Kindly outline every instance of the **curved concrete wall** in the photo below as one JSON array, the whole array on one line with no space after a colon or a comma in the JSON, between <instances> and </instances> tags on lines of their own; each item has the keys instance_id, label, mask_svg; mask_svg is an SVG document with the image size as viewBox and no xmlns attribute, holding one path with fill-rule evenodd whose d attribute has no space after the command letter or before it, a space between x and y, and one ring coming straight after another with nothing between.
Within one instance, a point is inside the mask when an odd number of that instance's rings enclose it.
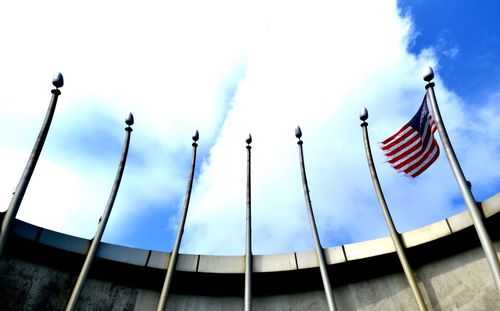
<instances>
[{"instance_id":1,"label":"curved concrete wall","mask_svg":"<svg viewBox=\"0 0 500 311\"><path fill-rule=\"evenodd\" d=\"M402 234L404 243L408 248L408 256L415 271L428 306L435 310L500 310L500 299L497 294L483 253L473 228L469 213L465 211L441 221ZM62 234L18 221L4 255L0 260L0 310L39 309L55 310L64 309L91 241ZM389 237L324 249L337 303L339 310L414 310L418 309L405 278ZM78 303L78 308L84 310L155 310L170 255L171 254L102 243ZM253 287L255 310L328 310L315 254L311 251L268 255L256 255L253 259L254 266ZM182 254L179 259L167 308L171 310L243 310L244 256L211 256ZM500 250L500 193L481 203L489 231L496 245Z\"/></svg>"}]
</instances>

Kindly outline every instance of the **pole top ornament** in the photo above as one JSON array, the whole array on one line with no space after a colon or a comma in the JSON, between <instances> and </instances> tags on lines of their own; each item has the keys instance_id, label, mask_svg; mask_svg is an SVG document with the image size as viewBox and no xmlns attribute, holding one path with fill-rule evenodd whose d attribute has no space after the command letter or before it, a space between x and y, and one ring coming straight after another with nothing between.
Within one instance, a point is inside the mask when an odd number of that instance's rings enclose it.
<instances>
[{"instance_id":1,"label":"pole top ornament","mask_svg":"<svg viewBox=\"0 0 500 311\"><path fill-rule=\"evenodd\" d=\"M368 108L367 110L365 106L359 113L359 119L364 122L364 121L368 120Z\"/></svg>"},{"instance_id":2,"label":"pole top ornament","mask_svg":"<svg viewBox=\"0 0 500 311\"><path fill-rule=\"evenodd\" d=\"M361 121L365 121L367 120L369 115L368 116L368 111L366 107L365 107L363 108L362 108L360 112L359 117Z\"/></svg>"},{"instance_id":3,"label":"pole top ornament","mask_svg":"<svg viewBox=\"0 0 500 311\"><path fill-rule=\"evenodd\" d=\"M424 81L429 82L431 82L434 77L434 73L432 67L428 66L423 70L423 77Z\"/></svg>"},{"instance_id":4,"label":"pole top ornament","mask_svg":"<svg viewBox=\"0 0 500 311\"><path fill-rule=\"evenodd\" d=\"M126 116L125 122L128 126L132 126L134 123L134 118L132 113L130 111L127 117Z\"/></svg>"},{"instance_id":5,"label":"pole top ornament","mask_svg":"<svg viewBox=\"0 0 500 311\"><path fill-rule=\"evenodd\" d=\"M59 88L63 86L64 85L64 81L63 76L60 72L53 77L52 84L57 88Z\"/></svg>"},{"instance_id":6,"label":"pole top ornament","mask_svg":"<svg viewBox=\"0 0 500 311\"><path fill-rule=\"evenodd\" d=\"M192 137L192 139L195 143L196 142L199 140L199 132L197 129Z\"/></svg>"},{"instance_id":7,"label":"pole top ornament","mask_svg":"<svg viewBox=\"0 0 500 311\"><path fill-rule=\"evenodd\" d=\"M295 134L296 138L301 139L302 135L302 132L300 126L297 126L295 130Z\"/></svg>"}]
</instances>

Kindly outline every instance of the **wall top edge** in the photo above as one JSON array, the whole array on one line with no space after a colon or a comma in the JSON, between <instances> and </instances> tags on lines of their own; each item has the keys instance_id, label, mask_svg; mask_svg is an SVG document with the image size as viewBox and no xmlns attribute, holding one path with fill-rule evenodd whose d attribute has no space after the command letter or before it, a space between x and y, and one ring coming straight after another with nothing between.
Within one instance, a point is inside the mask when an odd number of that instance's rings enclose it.
<instances>
[{"instance_id":1,"label":"wall top edge","mask_svg":"<svg viewBox=\"0 0 500 311\"><path fill-rule=\"evenodd\" d=\"M83 255L87 252L90 241L86 239L65 234L36 226L17 219L13 228L14 235L59 249ZM466 210L439 221L407 232L402 233L403 243L409 248L440 239L472 226L472 222L468 210ZM102 242L103 247L112 251L98 253L97 256L109 260L142 266L166 269L170 257L170 253L110 244ZM314 250L303 252L293 252L277 254L253 255L254 272L273 272L295 270L309 268L318 266L317 261L313 260ZM373 257L394 252L389 236L338 246L325 248L325 254L339 254L339 258L328 263L331 264ZM233 256L182 254L179 258L178 266L182 266L182 261L198 257L200 262L218 263L202 265L203 271L199 271L198 266L188 271L195 272L228 273L239 273L240 267L236 265L234 269L227 269L226 261L231 262L243 260L244 256ZM491 197L483 201L480 205L486 219L500 213L500 191ZM301 258L311 258L307 264L297 264L296 258L299 254ZM159 261L153 265L148 261L157 257ZM75 240L80 246L75 247Z\"/></svg>"}]
</instances>

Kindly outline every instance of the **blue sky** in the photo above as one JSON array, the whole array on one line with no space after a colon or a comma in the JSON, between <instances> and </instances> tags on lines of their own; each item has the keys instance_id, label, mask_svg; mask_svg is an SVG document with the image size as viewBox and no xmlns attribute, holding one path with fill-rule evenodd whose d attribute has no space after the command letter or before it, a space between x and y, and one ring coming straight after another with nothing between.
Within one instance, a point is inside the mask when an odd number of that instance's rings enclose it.
<instances>
[{"instance_id":1,"label":"blue sky","mask_svg":"<svg viewBox=\"0 0 500 311\"><path fill-rule=\"evenodd\" d=\"M426 65L434 66L436 74L436 95L453 144L478 201L490 197L500 190L500 128L496 121L500 96L500 28L495 15L500 6L493 1L383 1L312 1L305 3L290 1L191 1L158 3L151 1L72 4L62 1L5 3L0 5L0 86L0 155L0 204L6 208L32 147L50 99L51 77L60 70L66 79L48 138L17 218L64 233L90 238L95 232L115 176L124 136L124 118L130 110L135 116L129 156L122 182L103 241L142 248L169 251L172 247L189 172L192 133L200 131L196 176L181 252L211 254L244 254L246 136L252 132L252 197L254 254L313 249L303 196L294 128L299 124L303 130L304 150L312 201L323 246L327 247L388 235L372 186L364 153L358 115L362 107L369 108L369 133L382 186L399 232L410 230L439 220L465 209L443 151L434 165L413 181L393 171L375 145L398 130L417 111L425 92L421 72Z\"/></svg>"},{"instance_id":2,"label":"blue sky","mask_svg":"<svg viewBox=\"0 0 500 311\"><path fill-rule=\"evenodd\" d=\"M411 15L416 27L417 37L409 51L413 53L419 53L422 49L433 46L440 59L440 73L447 85L463 98L473 101L481 101L490 95L489 91L497 88L500 77L500 66L497 61L500 50L500 43L499 26L496 20L498 5L497 1L482 0L472 3L465 1L398 1L399 5L404 11L408 10Z\"/></svg>"}]
</instances>

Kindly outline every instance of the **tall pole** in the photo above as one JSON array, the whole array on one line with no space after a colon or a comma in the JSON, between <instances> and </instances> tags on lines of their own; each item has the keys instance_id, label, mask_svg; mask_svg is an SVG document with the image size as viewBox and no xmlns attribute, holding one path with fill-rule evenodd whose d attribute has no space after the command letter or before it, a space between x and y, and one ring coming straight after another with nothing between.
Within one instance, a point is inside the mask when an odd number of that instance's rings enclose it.
<instances>
[{"instance_id":1,"label":"tall pole","mask_svg":"<svg viewBox=\"0 0 500 311\"><path fill-rule=\"evenodd\" d=\"M11 227L14 221L35 168L37 162L40 155L52 121L56 106L58 97L61 93L59 88L63 86L64 82L62 74L58 73L54 78L52 83L56 88L51 90L52 96L48 109L36 142L27 163L8 208L5 217L4 217L0 231L0 257L2 253Z\"/></svg>"},{"instance_id":2,"label":"tall pole","mask_svg":"<svg viewBox=\"0 0 500 311\"><path fill-rule=\"evenodd\" d=\"M125 122L127 126L125 129L126 133L121 158L114 182L108 201L94 237L91 244L81 271L78 278L67 305L66 310L74 310L80 293L86 280L87 275L90 269L93 260L97 251L106 226L119 188L126 162L132 129L131 127L134 123L133 115L130 112Z\"/></svg>"},{"instance_id":3,"label":"tall pole","mask_svg":"<svg viewBox=\"0 0 500 311\"><path fill-rule=\"evenodd\" d=\"M365 107L360 114L361 125L363 134L364 145L368 164L372 180L379 203L394 245L398 256L409 284L416 300L420 310L423 311L427 310L425 303L417 282L415 276L407 259L401 238L395 227L395 226L388 208L381 188L376 170L373 160L368 133L368 123L364 121L368 120L368 112Z\"/></svg>"},{"instance_id":4,"label":"tall pole","mask_svg":"<svg viewBox=\"0 0 500 311\"><path fill-rule=\"evenodd\" d=\"M303 152L303 141L301 140L302 134L300 127L297 127L295 131L295 135L298 139L297 143L299 147L300 164L305 198L309 221L312 233L315 246L315 250L318 261L324 288L329 308L330 311L336 310L335 302L328 274L324 253L320 241L316 225L311 202L305 169L304 159Z\"/></svg>"},{"instance_id":5,"label":"tall pole","mask_svg":"<svg viewBox=\"0 0 500 311\"><path fill-rule=\"evenodd\" d=\"M176 267L182 236L184 231L184 227L186 219L192 188L195 170L197 147L198 146L197 142L199 138L199 133L200 132L196 131L192 138L193 139L192 148L193 146L192 155L191 169L189 179L186 191L185 196L184 204L182 210L178 229L176 237L167 270L167 272L161 294L157 309L158 311L162 311L166 309L167 300L171 285L172 280Z\"/></svg>"},{"instance_id":6,"label":"tall pole","mask_svg":"<svg viewBox=\"0 0 500 311\"><path fill-rule=\"evenodd\" d=\"M429 67L423 78L427 83L425 87L428 93L428 98L431 103L434 119L437 126L441 141L459 188L470 214L481 244L486 256L487 261L489 265L498 294L500 295L500 266L498 256L484 224L482 217L472 193L468 185L449 138L441 116L434 92L435 83L431 82L434 77L433 69Z\"/></svg>"},{"instance_id":7,"label":"tall pole","mask_svg":"<svg viewBox=\"0 0 500 311\"><path fill-rule=\"evenodd\" d=\"M250 134L246 140L247 146L246 145L247 153L247 181L246 204L246 237L245 260L245 271L244 306L244 311L252 311L252 281L251 283L252 276L252 255L251 222L251 147L252 137Z\"/></svg>"}]
</instances>

